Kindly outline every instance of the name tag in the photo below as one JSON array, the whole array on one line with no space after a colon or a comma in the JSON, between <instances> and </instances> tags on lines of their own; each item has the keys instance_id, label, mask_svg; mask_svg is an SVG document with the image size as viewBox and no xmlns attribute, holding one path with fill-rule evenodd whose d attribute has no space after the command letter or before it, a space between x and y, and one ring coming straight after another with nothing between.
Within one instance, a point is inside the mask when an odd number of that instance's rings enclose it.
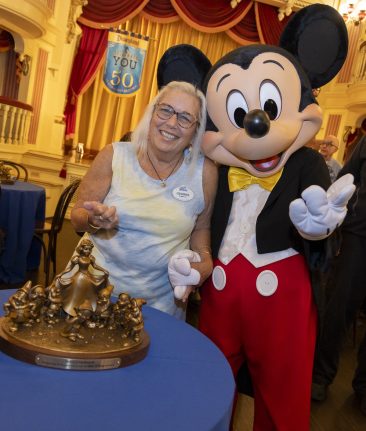
<instances>
[{"instance_id":1,"label":"name tag","mask_svg":"<svg viewBox=\"0 0 366 431\"><path fill-rule=\"evenodd\" d=\"M182 185L182 186L175 188L172 192L173 197L178 200L181 201L188 201L192 200L194 196L194 192L189 188L186 186Z\"/></svg>"}]
</instances>

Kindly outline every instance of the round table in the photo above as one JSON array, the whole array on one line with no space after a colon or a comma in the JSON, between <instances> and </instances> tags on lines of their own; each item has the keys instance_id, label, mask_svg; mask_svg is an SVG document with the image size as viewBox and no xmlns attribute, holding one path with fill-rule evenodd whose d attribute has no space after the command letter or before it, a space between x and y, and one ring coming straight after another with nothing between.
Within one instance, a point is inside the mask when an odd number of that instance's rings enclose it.
<instances>
[{"instance_id":1,"label":"round table","mask_svg":"<svg viewBox=\"0 0 366 431\"><path fill-rule=\"evenodd\" d=\"M94 431L104 430L113 431L228 431L235 388L235 382L230 368L224 356L210 340L193 327L167 314L146 306L143 309L146 330L150 336L151 342L147 357L139 363L123 368L104 371L70 371L45 368L16 360L0 352L1 387L0 398L1 428L15 431L39 431L49 429L53 431L63 431L71 429ZM14 291L0 291L1 313L3 304Z\"/></svg>"},{"instance_id":2,"label":"round table","mask_svg":"<svg viewBox=\"0 0 366 431\"><path fill-rule=\"evenodd\" d=\"M37 269L40 263L41 246L40 242L33 238L35 228L36 224L42 224L45 218L45 205L46 197L44 188L27 182L17 181L13 185L1 184L0 205L0 227L5 233L5 247L0 256L0 282L9 284L23 282L26 276L26 271L29 270Z\"/></svg>"}]
</instances>

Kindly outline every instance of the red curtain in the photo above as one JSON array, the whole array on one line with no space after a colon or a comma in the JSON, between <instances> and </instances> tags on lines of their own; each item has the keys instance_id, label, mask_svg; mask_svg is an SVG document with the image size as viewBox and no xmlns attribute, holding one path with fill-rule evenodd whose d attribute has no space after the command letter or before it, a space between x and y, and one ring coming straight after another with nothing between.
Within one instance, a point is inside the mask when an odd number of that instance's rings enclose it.
<instances>
[{"instance_id":1,"label":"red curtain","mask_svg":"<svg viewBox=\"0 0 366 431\"><path fill-rule=\"evenodd\" d=\"M259 43L261 40L257 30L255 9L254 4L251 4L249 9L243 20L226 32L230 37L239 43L243 43L244 40L247 43Z\"/></svg>"},{"instance_id":2,"label":"red curtain","mask_svg":"<svg viewBox=\"0 0 366 431\"><path fill-rule=\"evenodd\" d=\"M108 30L98 30L87 27L81 24L82 31L82 35L79 48L74 61L69 84L66 107L64 112L66 124L66 137L67 139L73 136L75 129L76 111L77 99L80 94L85 91L92 81L102 60L107 46Z\"/></svg>"},{"instance_id":3,"label":"red curtain","mask_svg":"<svg viewBox=\"0 0 366 431\"><path fill-rule=\"evenodd\" d=\"M153 21L158 22L171 22L176 21L180 19L170 0L150 0L146 5L142 11L142 14L147 18Z\"/></svg>"},{"instance_id":4,"label":"red curtain","mask_svg":"<svg viewBox=\"0 0 366 431\"><path fill-rule=\"evenodd\" d=\"M257 8L258 25L258 29L262 34L263 39L265 44L278 45L281 33L284 27L287 23L290 17L286 17L281 21L278 20L278 12L277 8L266 4L257 2L256 4Z\"/></svg>"},{"instance_id":5,"label":"red curtain","mask_svg":"<svg viewBox=\"0 0 366 431\"><path fill-rule=\"evenodd\" d=\"M253 0L243 0L233 9L230 4L230 0L106 0L89 0L88 4L83 8L83 13L78 21L89 27L98 28L107 28L121 23L130 20L141 12L147 18L156 22L172 22L181 19L195 29L204 32L217 32L226 31L229 36L237 42L244 45L250 43L260 43L277 44L282 29L288 20L287 16L281 23L277 18L278 11L277 7L257 2Z\"/></svg>"},{"instance_id":6,"label":"red curtain","mask_svg":"<svg viewBox=\"0 0 366 431\"><path fill-rule=\"evenodd\" d=\"M188 1L184 0L171 0L171 2L178 14L182 19L197 30L208 32L214 32L225 31L232 27L238 22L242 20L245 15L247 6L252 1L248 0L243 0L238 6L233 9L230 5L230 1L226 0L192 0Z\"/></svg>"},{"instance_id":7,"label":"red curtain","mask_svg":"<svg viewBox=\"0 0 366 431\"><path fill-rule=\"evenodd\" d=\"M139 13L150 0L88 0L87 5L83 7L83 12L78 21L91 27L98 28L113 26L118 24L119 22L131 19Z\"/></svg>"}]
</instances>

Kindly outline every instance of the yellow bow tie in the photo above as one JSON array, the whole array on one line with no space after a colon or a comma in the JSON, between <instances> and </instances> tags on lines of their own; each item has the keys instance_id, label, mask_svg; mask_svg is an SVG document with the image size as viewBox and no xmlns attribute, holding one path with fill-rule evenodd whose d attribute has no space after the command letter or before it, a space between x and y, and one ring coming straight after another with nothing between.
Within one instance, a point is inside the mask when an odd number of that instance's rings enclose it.
<instances>
[{"instance_id":1,"label":"yellow bow tie","mask_svg":"<svg viewBox=\"0 0 366 431\"><path fill-rule=\"evenodd\" d=\"M228 173L229 188L230 192L234 192L240 190L248 188L252 184L257 184L268 191L272 191L282 174L283 168L275 174L269 177L261 178L253 176L243 169L235 167L230 167Z\"/></svg>"}]
</instances>

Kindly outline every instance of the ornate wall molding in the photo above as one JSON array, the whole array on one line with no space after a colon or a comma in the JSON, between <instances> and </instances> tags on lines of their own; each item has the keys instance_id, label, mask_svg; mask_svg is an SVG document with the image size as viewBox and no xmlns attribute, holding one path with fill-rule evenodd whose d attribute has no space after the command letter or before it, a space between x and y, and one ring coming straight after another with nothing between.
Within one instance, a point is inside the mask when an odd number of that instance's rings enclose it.
<instances>
[{"instance_id":1,"label":"ornate wall molding","mask_svg":"<svg viewBox=\"0 0 366 431\"><path fill-rule=\"evenodd\" d=\"M68 30L66 38L67 43L71 43L75 36L81 35L81 29L77 23L77 20L82 13L82 8L88 4L88 0L71 0L68 19L67 26Z\"/></svg>"}]
</instances>

